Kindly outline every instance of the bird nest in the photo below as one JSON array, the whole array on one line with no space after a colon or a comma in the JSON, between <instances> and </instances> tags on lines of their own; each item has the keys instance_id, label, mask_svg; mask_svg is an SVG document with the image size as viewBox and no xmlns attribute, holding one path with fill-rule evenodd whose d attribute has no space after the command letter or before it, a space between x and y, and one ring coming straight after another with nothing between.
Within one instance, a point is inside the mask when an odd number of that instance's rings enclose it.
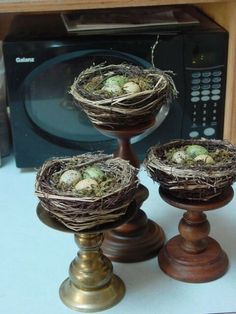
<instances>
[{"instance_id":1,"label":"bird nest","mask_svg":"<svg viewBox=\"0 0 236 314\"><path fill-rule=\"evenodd\" d=\"M158 145L154 146L150 149L144 162L146 169L155 182L159 182L161 186L171 194L178 198L185 199L206 201L220 194L234 182L236 177L236 147L227 141L219 140L214 140L201 139L197 140L175 140L163 145Z\"/></svg>"},{"instance_id":2,"label":"bird nest","mask_svg":"<svg viewBox=\"0 0 236 314\"><path fill-rule=\"evenodd\" d=\"M132 65L127 64L109 65L100 64L86 69L75 79L70 91L79 107L86 113L92 123L98 126L103 126L113 128L123 128L131 126L136 126L150 121L150 116L158 113L162 105L170 102L172 98L176 96L177 92L173 81L171 77L168 73L155 68L147 69Z\"/></svg>"},{"instance_id":3,"label":"bird nest","mask_svg":"<svg viewBox=\"0 0 236 314\"><path fill-rule=\"evenodd\" d=\"M92 228L99 225L117 220L120 217L125 214L128 206L134 198L135 192L138 185L137 170L126 161L120 158L113 158L113 156L100 153L93 154L89 153L69 158L56 158L45 162L37 174L35 188L35 192L38 197L43 208L68 228L77 232ZM95 180L97 184L91 184L86 186L86 182L94 183Z\"/></svg>"}]
</instances>

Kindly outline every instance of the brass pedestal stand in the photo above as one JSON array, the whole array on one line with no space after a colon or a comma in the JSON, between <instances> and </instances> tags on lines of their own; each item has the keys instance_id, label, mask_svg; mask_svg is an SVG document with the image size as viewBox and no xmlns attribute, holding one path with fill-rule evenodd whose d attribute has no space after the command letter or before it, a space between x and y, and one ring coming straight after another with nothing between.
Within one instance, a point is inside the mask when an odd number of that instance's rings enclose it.
<instances>
[{"instance_id":1,"label":"brass pedestal stand","mask_svg":"<svg viewBox=\"0 0 236 314\"><path fill-rule=\"evenodd\" d=\"M139 208L149 195L148 189L144 186L140 184L135 197L138 210L136 216L127 223L113 230L106 232L103 244L103 248L104 254L114 261L121 262L137 262L146 260L156 256L163 245L165 236L161 227L151 220L147 218L146 214ZM132 137L139 135L152 126L156 118L151 117L149 122L143 125L138 127L125 128L120 130L116 129L110 129L105 127L95 126L99 131L107 136L117 138L118 142L118 147L114 154L114 156L130 161L130 164L139 169L140 164L138 159L132 148L130 141Z\"/></svg>"},{"instance_id":2,"label":"brass pedestal stand","mask_svg":"<svg viewBox=\"0 0 236 314\"><path fill-rule=\"evenodd\" d=\"M169 276L181 281L196 283L212 281L222 276L226 271L228 267L228 259L218 242L208 236L210 230L210 226L205 214L202 212L223 207L230 202L233 197L233 189L230 187L220 195L206 202L200 201L192 201L179 199L174 197L160 187L159 191L162 199L172 206L186 210L179 224L180 235L178 235L169 240L161 250L158 257L160 268Z\"/></svg>"},{"instance_id":3,"label":"brass pedestal stand","mask_svg":"<svg viewBox=\"0 0 236 314\"><path fill-rule=\"evenodd\" d=\"M123 217L112 223L103 224L84 232L75 233L75 241L80 249L76 257L72 262L69 269L69 277L62 283L59 291L61 299L65 305L74 310L85 312L93 312L105 310L117 304L123 297L125 293L125 286L122 280L117 276L113 274L113 269L112 264L108 258L102 254L101 246L103 239L103 231L112 228L114 228L123 223L132 217L136 210L136 205L134 201L129 207L126 214ZM45 224L54 229L61 231L73 233L73 231L69 229L59 222L53 217L39 204L37 208L37 213L40 220Z\"/></svg>"}]
</instances>

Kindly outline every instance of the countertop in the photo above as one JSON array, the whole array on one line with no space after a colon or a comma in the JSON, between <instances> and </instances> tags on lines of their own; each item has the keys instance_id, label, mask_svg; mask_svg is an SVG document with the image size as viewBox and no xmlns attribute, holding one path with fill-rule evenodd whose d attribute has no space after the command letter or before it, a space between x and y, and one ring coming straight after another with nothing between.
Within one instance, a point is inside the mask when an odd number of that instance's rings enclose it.
<instances>
[{"instance_id":1,"label":"countertop","mask_svg":"<svg viewBox=\"0 0 236 314\"><path fill-rule=\"evenodd\" d=\"M4 159L0 171L0 213L1 217L0 240L1 255L0 262L0 314L64 314L77 313L64 306L59 297L58 290L61 283L68 275L68 266L77 253L77 248L72 235L51 229L40 222L36 214L37 199L34 195L34 186L36 173L33 169L21 170L16 168L13 156ZM109 314L200 314L226 312L236 312L236 222L236 197L226 207L206 213L211 226L210 236L218 240L229 256L230 264L228 272L218 280L202 284L192 284L177 281L167 276L160 270L156 258L143 262L131 264L113 263L115 273L121 277L125 283L127 291L125 297L119 304L103 312ZM158 194L158 185L152 181L143 169L140 172L140 180L149 190L149 197L142 206L148 217L161 225L165 232L167 240L178 233L178 223L182 216L183 212L165 203Z\"/></svg>"}]
</instances>

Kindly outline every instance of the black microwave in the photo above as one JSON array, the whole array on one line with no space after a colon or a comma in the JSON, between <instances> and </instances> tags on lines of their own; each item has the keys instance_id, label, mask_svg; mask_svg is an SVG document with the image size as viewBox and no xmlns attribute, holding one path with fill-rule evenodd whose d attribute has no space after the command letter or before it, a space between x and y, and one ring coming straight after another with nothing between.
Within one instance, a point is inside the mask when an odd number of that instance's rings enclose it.
<instances>
[{"instance_id":1,"label":"black microwave","mask_svg":"<svg viewBox=\"0 0 236 314\"><path fill-rule=\"evenodd\" d=\"M3 48L7 85L7 92L14 150L17 166L21 168L28 167L38 167L48 158L58 156L69 156L90 151L100 150L110 153L114 151L116 146L116 141L98 132L89 121L85 114L76 107L72 98L68 91L76 76L85 68L102 62L113 63L127 62L147 68L153 64L160 69L173 71L173 78L179 93L177 98L168 107L164 106L159 114L154 127L142 135L133 139L133 146L141 161L148 148L156 143L164 143L175 138L222 138L223 134L228 37L228 33L213 21L195 8L191 8L189 12L197 22L183 25L180 23L156 25L140 29L90 34L71 33L66 30L60 14L32 15L19 15L13 20L11 30L3 43Z\"/></svg>"}]
</instances>

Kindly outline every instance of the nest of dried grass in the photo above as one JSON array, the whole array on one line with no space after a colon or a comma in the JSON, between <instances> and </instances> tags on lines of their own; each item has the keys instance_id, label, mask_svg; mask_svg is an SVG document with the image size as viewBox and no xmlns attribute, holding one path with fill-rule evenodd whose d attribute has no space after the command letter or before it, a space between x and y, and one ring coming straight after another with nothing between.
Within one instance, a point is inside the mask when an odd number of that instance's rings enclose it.
<instances>
[{"instance_id":1,"label":"nest of dried grass","mask_svg":"<svg viewBox=\"0 0 236 314\"><path fill-rule=\"evenodd\" d=\"M105 223L112 222L116 220L120 217L125 214L128 206L134 198L135 192L138 185L137 169L133 167L126 161L120 158L113 158L113 156L100 153L89 153L69 158L56 158L45 162L37 174L35 188L35 192L40 200L42 207L68 228L77 232L90 229ZM61 190L57 188L57 183L55 179L58 173L62 173L68 169L81 170L90 165L94 165L99 166L102 170L109 178L109 184L101 195L82 196L73 190Z\"/></svg>"},{"instance_id":2,"label":"nest of dried grass","mask_svg":"<svg viewBox=\"0 0 236 314\"><path fill-rule=\"evenodd\" d=\"M176 197L183 199L197 200L206 201L220 194L230 186L236 180L236 147L227 141L219 140L195 139L197 140L175 140L163 145L156 145L150 149L144 162L144 164L149 174L153 179L154 181L159 182L162 188L163 188ZM191 163L177 164L169 160L168 156L168 152L174 149L181 149L187 145L200 145L206 148L212 155L216 156L214 164L196 163Z\"/></svg>"},{"instance_id":3,"label":"nest of dried grass","mask_svg":"<svg viewBox=\"0 0 236 314\"><path fill-rule=\"evenodd\" d=\"M161 107L165 104L170 102L177 94L176 88L171 76L168 73L155 68L148 69L144 69L137 66L127 64L111 65L100 64L89 68L81 72L79 76L75 80L70 91L79 107L85 112L93 124L113 128L120 128L130 126L142 125L150 120L150 115L157 114ZM101 93L102 85L105 80L115 75L122 75L126 77L130 80L139 84L140 88L139 92L124 94L113 96L108 93ZM91 82L95 84L91 86Z\"/></svg>"}]
</instances>

